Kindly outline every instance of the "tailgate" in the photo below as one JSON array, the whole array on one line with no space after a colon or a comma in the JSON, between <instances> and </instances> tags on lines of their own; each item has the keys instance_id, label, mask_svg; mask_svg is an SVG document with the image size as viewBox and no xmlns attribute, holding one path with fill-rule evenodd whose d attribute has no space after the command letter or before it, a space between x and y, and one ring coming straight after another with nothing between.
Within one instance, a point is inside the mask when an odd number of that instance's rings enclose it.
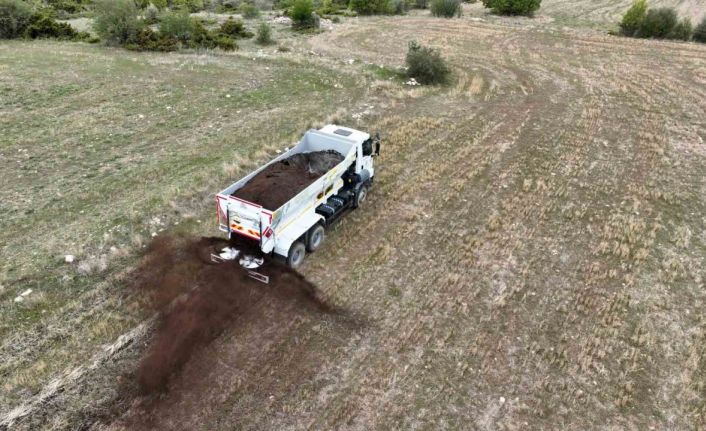
<instances>
[{"instance_id":1,"label":"tailgate","mask_svg":"<svg viewBox=\"0 0 706 431\"><path fill-rule=\"evenodd\" d=\"M218 219L221 230L236 233L260 241L262 231L267 229L271 220L271 213L258 205L232 196L225 196L221 194L217 195L218 204Z\"/></svg>"}]
</instances>

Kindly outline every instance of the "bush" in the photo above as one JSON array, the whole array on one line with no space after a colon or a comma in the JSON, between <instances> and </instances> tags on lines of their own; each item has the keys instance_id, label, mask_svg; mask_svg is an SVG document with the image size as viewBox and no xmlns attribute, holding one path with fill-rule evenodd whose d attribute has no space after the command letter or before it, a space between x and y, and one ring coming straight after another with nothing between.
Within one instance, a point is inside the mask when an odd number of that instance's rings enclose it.
<instances>
[{"instance_id":1,"label":"bush","mask_svg":"<svg viewBox=\"0 0 706 431\"><path fill-rule=\"evenodd\" d=\"M57 17L63 18L83 12L87 9L87 5L91 2L88 0L45 0L45 3L55 12Z\"/></svg>"},{"instance_id":2,"label":"bush","mask_svg":"<svg viewBox=\"0 0 706 431\"><path fill-rule=\"evenodd\" d=\"M126 49L138 51L160 51L165 52L174 51L179 48L179 42L177 39L160 35L156 33L148 27L144 27L138 31L136 35L125 45Z\"/></svg>"},{"instance_id":3,"label":"bush","mask_svg":"<svg viewBox=\"0 0 706 431\"><path fill-rule=\"evenodd\" d=\"M705 43L706 43L706 16L701 22L694 30L693 35L693 39L698 42Z\"/></svg>"},{"instance_id":4,"label":"bush","mask_svg":"<svg viewBox=\"0 0 706 431\"><path fill-rule=\"evenodd\" d=\"M256 18L260 16L260 10L253 4L249 2L243 2L240 7L239 10L243 17L247 19L251 19Z\"/></svg>"},{"instance_id":5,"label":"bush","mask_svg":"<svg viewBox=\"0 0 706 431\"><path fill-rule=\"evenodd\" d=\"M399 15L405 14L409 8L407 0L390 0L389 5L389 10L388 8L389 13Z\"/></svg>"},{"instance_id":6,"label":"bush","mask_svg":"<svg viewBox=\"0 0 706 431\"><path fill-rule=\"evenodd\" d=\"M428 0L414 0L412 3L412 7L420 9L426 9L428 5Z\"/></svg>"},{"instance_id":7,"label":"bush","mask_svg":"<svg viewBox=\"0 0 706 431\"><path fill-rule=\"evenodd\" d=\"M144 10L144 19L146 23L150 24L154 24L158 22L159 20L159 10L154 4L150 3Z\"/></svg>"},{"instance_id":8,"label":"bush","mask_svg":"<svg viewBox=\"0 0 706 431\"><path fill-rule=\"evenodd\" d=\"M233 38L249 38L254 35L246 29L244 23L239 19L233 19L233 17L229 17L229 19L224 22L219 29L219 33Z\"/></svg>"},{"instance_id":9,"label":"bush","mask_svg":"<svg viewBox=\"0 0 706 431\"><path fill-rule=\"evenodd\" d=\"M678 24L678 17L676 11L671 8L659 8L657 9L649 9L644 18L636 33L638 37L647 38L659 38L657 39L667 38Z\"/></svg>"},{"instance_id":10,"label":"bush","mask_svg":"<svg viewBox=\"0 0 706 431\"><path fill-rule=\"evenodd\" d=\"M519 15L532 16L534 12L540 8L541 0L481 0L486 8L490 8L495 13L505 15Z\"/></svg>"},{"instance_id":11,"label":"bush","mask_svg":"<svg viewBox=\"0 0 706 431\"><path fill-rule=\"evenodd\" d=\"M109 44L124 44L135 37L142 27L142 23L137 19L138 10L133 0L96 0L94 9L95 17L93 26L98 35Z\"/></svg>"},{"instance_id":12,"label":"bush","mask_svg":"<svg viewBox=\"0 0 706 431\"><path fill-rule=\"evenodd\" d=\"M31 39L44 38L55 38L65 40L86 40L90 38L89 33L78 32L67 23L59 23L47 13L43 12L34 14L30 23L24 31L24 36Z\"/></svg>"},{"instance_id":13,"label":"bush","mask_svg":"<svg viewBox=\"0 0 706 431\"><path fill-rule=\"evenodd\" d=\"M318 17L313 13L314 9L312 0L295 0L291 8L290 16L293 21L293 27L297 29L318 28L319 24Z\"/></svg>"},{"instance_id":14,"label":"bush","mask_svg":"<svg viewBox=\"0 0 706 431\"><path fill-rule=\"evenodd\" d=\"M644 21L648 8L646 0L635 0L629 10L625 14L620 24L620 33L626 36L634 36Z\"/></svg>"},{"instance_id":15,"label":"bush","mask_svg":"<svg viewBox=\"0 0 706 431\"><path fill-rule=\"evenodd\" d=\"M438 50L428 47L424 47L413 41L409 43L409 49L406 57L407 71L407 75L422 84L437 84L446 83L450 75L450 70L441 56Z\"/></svg>"},{"instance_id":16,"label":"bush","mask_svg":"<svg viewBox=\"0 0 706 431\"><path fill-rule=\"evenodd\" d=\"M256 42L263 45L267 45L273 43L271 27L265 22L261 22L258 27L257 30Z\"/></svg>"},{"instance_id":17,"label":"bush","mask_svg":"<svg viewBox=\"0 0 706 431\"><path fill-rule=\"evenodd\" d=\"M187 10L183 9L184 10L169 12L162 17L159 27L159 32L163 37L172 38L182 42L187 42L192 39L194 33L195 25Z\"/></svg>"},{"instance_id":18,"label":"bush","mask_svg":"<svg viewBox=\"0 0 706 431\"><path fill-rule=\"evenodd\" d=\"M390 0L350 0L349 7L354 11L362 15L385 14L389 14L394 12L394 6L392 5Z\"/></svg>"},{"instance_id":19,"label":"bush","mask_svg":"<svg viewBox=\"0 0 706 431\"><path fill-rule=\"evenodd\" d=\"M432 15L436 17L440 17L451 18L455 16L461 16L462 10L460 0L432 0L430 9Z\"/></svg>"},{"instance_id":20,"label":"bush","mask_svg":"<svg viewBox=\"0 0 706 431\"><path fill-rule=\"evenodd\" d=\"M693 31L693 26L691 22L688 18L684 18L679 21L669 34L667 36L668 39L680 40L687 41L691 39Z\"/></svg>"},{"instance_id":21,"label":"bush","mask_svg":"<svg viewBox=\"0 0 706 431\"><path fill-rule=\"evenodd\" d=\"M171 0L171 7L175 9L185 9L191 12L198 12L204 9L204 0Z\"/></svg>"},{"instance_id":22,"label":"bush","mask_svg":"<svg viewBox=\"0 0 706 431\"><path fill-rule=\"evenodd\" d=\"M0 0L0 39L9 39L21 37L29 24L32 17L32 10L28 4L23 1L17 0Z\"/></svg>"}]
</instances>

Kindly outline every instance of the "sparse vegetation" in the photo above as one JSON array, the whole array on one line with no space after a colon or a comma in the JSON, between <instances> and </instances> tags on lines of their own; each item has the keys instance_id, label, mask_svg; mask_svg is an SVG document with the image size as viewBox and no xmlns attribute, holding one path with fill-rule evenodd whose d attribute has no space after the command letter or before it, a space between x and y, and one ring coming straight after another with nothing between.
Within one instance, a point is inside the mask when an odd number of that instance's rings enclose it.
<instances>
[{"instance_id":1,"label":"sparse vegetation","mask_svg":"<svg viewBox=\"0 0 706 431\"><path fill-rule=\"evenodd\" d=\"M406 56L407 73L409 77L414 79L421 84L442 84L448 82L450 71L446 63L437 49L422 46L413 40L409 43L408 52Z\"/></svg>"},{"instance_id":2,"label":"sparse vegetation","mask_svg":"<svg viewBox=\"0 0 706 431\"><path fill-rule=\"evenodd\" d=\"M256 42L262 45L268 45L273 43L272 34L272 30L269 24L265 22L261 22L257 28L256 38Z\"/></svg>"},{"instance_id":3,"label":"sparse vegetation","mask_svg":"<svg viewBox=\"0 0 706 431\"><path fill-rule=\"evenodd\" d=\"M456 16L460 17L462 13L461 4L460 0L431 0L431 5L430 9L433 16L438 17L452 18L452 17Z\"/></svg>"},{"instance_id":4,"label":"sparse vegetation","mask_svg":"<svg viewBox=\"0 0 706 431\"><path fill-rule=\"evenodd\" d=\"M485 7L491 9L494 13L504 15L518 15L531 16L541 7L541 0L481 0Z\"/></svg>"}]
</instances>

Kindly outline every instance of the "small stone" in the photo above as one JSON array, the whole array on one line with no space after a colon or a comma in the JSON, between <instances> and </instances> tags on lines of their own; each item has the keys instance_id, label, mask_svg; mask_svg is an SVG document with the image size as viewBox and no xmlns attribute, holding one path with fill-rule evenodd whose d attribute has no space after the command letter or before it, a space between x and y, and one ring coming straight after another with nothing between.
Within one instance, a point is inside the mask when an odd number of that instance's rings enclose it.
<instances>
[{"instance_id":1,"label":"small stone","mask_svg":"<svg viewBox=\"0 0 706 431\"><path fill-rule=\"evenodd\" d=\"M74 262L75 258L75 256L71 255L65 255L65 261L66 263L70 263Z\"/></svg>"},{"instance_id":2,"label":"small stone","mask_svg":"<svg viewBox=\"0 0 706 431\"><path fill-rule=\"evenodd\" d=\"M19 296L14 298L14 302L17 303L24 301L24 298L21 296Z\"/></svg>"},{"instance_id":3,"label":"small stone","mask_svg":"<svg viewBox=\"0 0 706 431\"><path fill-rule=\"evenodd\" d=\"M501 397L500 396L499 401L502 406L506 401L507 400L503 397Z\"/></svg>"},{"instance_id":4,"label":"small stone","mask_svg":"<svg viewBox=\"0 0 706 431\"><path fill-rule=\"evenodd\" d=\"M33 291L32 289L28 289L23 292L22 292L20 296L25 297L32 293Z\"/></svg>"}]
</instances>

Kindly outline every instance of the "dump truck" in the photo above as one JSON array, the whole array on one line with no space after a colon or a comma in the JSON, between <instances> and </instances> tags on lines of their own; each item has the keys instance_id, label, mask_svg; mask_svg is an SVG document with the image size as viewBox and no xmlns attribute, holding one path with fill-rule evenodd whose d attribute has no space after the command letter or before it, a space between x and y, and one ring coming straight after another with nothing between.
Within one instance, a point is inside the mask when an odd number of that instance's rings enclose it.
<instances>
[{"instance_id":1,"label":"dump truck","mask_svg":"<svg viewBox=\"0 0 706 431\"><path fill-rule=\"evenodd\" d=\"M320 129L309 129L294 147L285 151L269 162L255 170L217 194L217 219L220 230L228 234L229 239L243 239L257 245L262 254L277 257L286 261L289 266L295 268L301 265L307 253L315 252L324 242L326 229L350 210L360 207L364 202L373 183L375 174L373 159L380 154L380 136L337 125L327 125ZM242 255L236 247L230 246L213 255L214 261L239 259L241 265L251 270L258 268L263 262L262 256ZM252 276L266 282L267 276L252 270Z\"/></svg>"}]
</instances>

